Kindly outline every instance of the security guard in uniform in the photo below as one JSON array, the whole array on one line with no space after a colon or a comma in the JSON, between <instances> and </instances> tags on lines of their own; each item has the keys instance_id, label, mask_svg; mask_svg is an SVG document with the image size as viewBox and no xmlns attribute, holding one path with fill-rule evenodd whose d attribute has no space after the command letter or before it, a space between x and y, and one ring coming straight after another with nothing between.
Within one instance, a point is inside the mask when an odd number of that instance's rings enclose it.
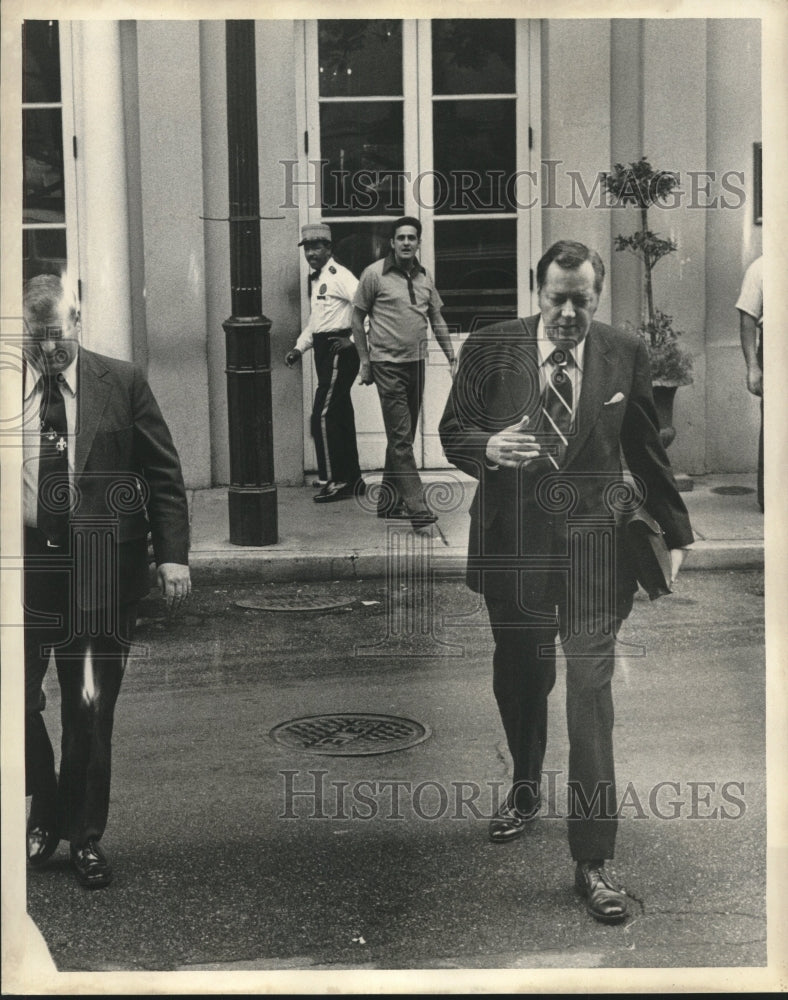
<instances>
[{"instance_id":1,"label":"security guard in uniform","mask_svg":"<svg viewBox=\"0 0 788 1000\"><path fill-rule=\"evenodd\" d=\"M318 381L311 417L311 430L317 456L319 481L324 486L314 498L315 503L330 503L365 493L365 485L360 473L351 389L359 369L359 355L351 337L352 302L358 282L352 273L333 259L331 230L328 225L321 223L302 226L300 246L310 267L310 317L295 346L284 359L291 368L308 349L313 348Z\"/></svg>"}]
</instances>

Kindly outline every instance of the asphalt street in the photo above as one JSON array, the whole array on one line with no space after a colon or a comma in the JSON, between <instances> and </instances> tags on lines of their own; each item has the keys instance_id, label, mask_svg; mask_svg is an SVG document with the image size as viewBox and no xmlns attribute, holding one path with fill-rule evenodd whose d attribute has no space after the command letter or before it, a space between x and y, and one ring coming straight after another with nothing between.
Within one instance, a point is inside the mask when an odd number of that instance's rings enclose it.
<instances>
[{"instance_id":1,"label":"asphalt street","mask_svg":"<svg viewBox=\"0 0 788 1000\"><path fill-rule=\"evenodd\" d=\"M48 868L28 874L28 911L42 933L58 970L492 969L756 966L766 964L763 576L762 572L685 572L674 595L655 602L640 598L622 632L614 687L620 828L614 870L633 899L629 922L615 928L594 923L575 894L563 815L567 750L562 669L551 697L545 809L524 838L505 846L488 843L486 818L508 786L508 757L491 688L491 637L476 598L457 578L438 581L429 591L417 581L354 580L328 583L197 587L187 610L170 621L155 600L143 604L138 631L139 654L129 664L116 715L110 821L103 843L117 872L110 888L89 893L76 885L63 843ZM283 721L327 713L373 713L404 717L422 724L428 737L409 749L361 756L330 756L278 746L269 732ZM238 605L272 595L348 602L331 611L260 611ZM52 670L46 681L48 726L57 740L59 695Z\"/></svg>"}]
</instances>

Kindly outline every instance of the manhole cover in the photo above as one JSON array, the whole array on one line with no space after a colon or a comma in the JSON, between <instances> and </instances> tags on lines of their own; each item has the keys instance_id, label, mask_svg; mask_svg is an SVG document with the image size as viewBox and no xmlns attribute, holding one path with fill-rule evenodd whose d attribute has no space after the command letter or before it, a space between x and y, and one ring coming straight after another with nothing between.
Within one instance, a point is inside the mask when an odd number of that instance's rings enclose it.
<instances>
[{"instance_id":1,"label":"manhole cover","mask_svg":"<svg viewBox=\"0 0 788 1000\"><path fill-rule=\"evenodd\" d=\"M276 743L287 748L323 755L347 756L381 754L411 747L427 739L431 734L429 728L415 721L406 718L383 715L350 713L306 717L283 723L273 728L269 734Z\"/></svg>"},{"instance_id":2,"label":"manhole cover","mask_svg":"<svg viewBox=\"0 0 788 1000\"><path fill-rule=\"evenodd\" d=\"M304 594L294 594L290 595L274 595L252 596L241 599L235 602L238 608L282 612L316 611L329 610L349 606L355 599L351 597L321 597Z\"/></svg>"},{"instance_id":3,"label":"manhole cover","mask_svg":"<svg viewBox=\"0 0 788 1000\"><path fill-rule=\"evenodd\" d=\"M742 495L751 494L756 491L752 488L743 486L731 485L712 488L710 492L720 495L727 495L731 496L736 495Z\"/></svg>"}]
</instances>

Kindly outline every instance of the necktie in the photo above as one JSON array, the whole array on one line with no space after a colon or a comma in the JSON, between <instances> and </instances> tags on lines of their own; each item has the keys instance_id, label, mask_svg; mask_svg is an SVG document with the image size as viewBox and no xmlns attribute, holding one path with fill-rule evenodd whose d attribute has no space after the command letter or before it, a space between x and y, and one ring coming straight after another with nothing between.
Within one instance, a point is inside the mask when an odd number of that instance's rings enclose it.
<instances>
[{"instance_id":1,"label":"necktie","mask_svg":"<svg viewBox=\"0 0 788 1000\"><path fill-rule=\"evenodd\" d=\"M38 474L37 525L52 545L63 545L67 541L69 524L68 446L65 405L59 382L62 376L44 376L43 381L43 394L40 411L40 421L41 433Z\"/></svg>"},{"instance_id":2,"label":"necktie","mask_svg":"<svg viewBox=\"0 0 788 1000\"><path fill-rule=\"evenodd\" d=\"M556 348L547 360L553 369L546 381L541 400L542 427L545 437L542 447L553 467L559 469L565 457L572 425L573 405L573 396L572 383L568 370L574 360L568 349Z\"/></svg>"},{"instance_id":3,"label":"necktie","mask_svg":"<svg viewBox=\"0 0 788 1000\"><path fill-rule=\"evenodd\" d=\"M320 271L316 270L310 272L308 280L309 284L309 296L311 297L312 290L314 282L318 281L320 276Z\"/></svg>"}]
</instances>

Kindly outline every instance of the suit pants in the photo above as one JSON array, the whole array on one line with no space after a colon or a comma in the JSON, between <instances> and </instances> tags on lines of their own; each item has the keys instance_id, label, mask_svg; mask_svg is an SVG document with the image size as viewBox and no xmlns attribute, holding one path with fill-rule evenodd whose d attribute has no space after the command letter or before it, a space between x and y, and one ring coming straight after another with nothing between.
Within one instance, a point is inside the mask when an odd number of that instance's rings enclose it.
<instances>
[{"instance_id":1,"label":"suit pants","mask_svg":"<svg viewBox=\"0 0 788 1000\"><path fill-rule=\"evenodd\" d=\"M26 530L25 575L25 744L26 794L32 796L29 825L50 828L79 848L90 838L100 839L105 829L109 810L111 766L111 742L115 705L120 688L136 617L136 603L121 604L111 616L104 607L87 614L76 607L67 564L59 550L49 550L35 539L35 532ZM62 738L59 776L56 776L54 754L42 713L46 703L42 687L52 651L60 685Z\"/></svg>"},{"instance_id":2,"label":"suit pants","mask_svg":"<svg viewBox=\"0 0 788 1000\"><path fill-rule=\"evenodd\" d=\"M358 351L355 346L330 354L330 338L347 335L351 331L338 331L330 333L319 333L314 336L313 347L318 382L310 422L317 458L319 479L354 484L361 478L357 446L354 410L351 398L351 390L360 366Z\"/></svg>"},{"instance_id":3,"label":"suit pants","mask_svg":"<svg viewBox=\"0 0 788 1000\"><path fill-rule=\"evenodd\" d=\"M387 440L385 462L380 497L380 506L389 507L401 499L412 511L421 510L425 507L422 484L417 468L413 448L423 393L425 362L421 360L401 363L383 362L372 362L372 375L378 391Z\"/></svg>"},{"instance_id":4,"label":"suit pants","mask_svg":"<svg viewBox=\"0 0 788 1000\"><path fill-rule=\"evenodd\" d=\"M570 748L568 776L568 835L572 858L577 861L612 859L617 826L615 778L612 735L614 717L612 695L615 643L621 619L585 621L578 627L566 628L566 610L560 604L555 624L545 624L512 600L485 597L495 644L493 664L493 686L513 763L513 792L517 809L528 813L538 798L547 738L548 696L556 680L555 640L560 628L562 645L566 660L566 714Z\"/></svg>"}]
</instances>

